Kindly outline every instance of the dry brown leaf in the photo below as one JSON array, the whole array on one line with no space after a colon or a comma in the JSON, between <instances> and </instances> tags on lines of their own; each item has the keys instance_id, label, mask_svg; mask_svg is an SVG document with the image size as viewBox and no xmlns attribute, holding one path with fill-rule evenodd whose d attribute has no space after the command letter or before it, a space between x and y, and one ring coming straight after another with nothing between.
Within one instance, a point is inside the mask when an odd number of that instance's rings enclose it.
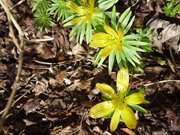
<instances>
[{"instance_id":1,"label":"dry brown leaf","mask_svg":"<svg viewBox=\"0 0 180 135\"><path fill-rule=\"evenodd\" d=\"M30 126L36 124L36 122L33 122L29 120L25 119L22 121L24 121L26 126Z\"/></svg>"},{"instance_id":2,"label":"dry brown leaf","mask_svg":"<svg viewBox=\"0 0 180 135\"><path fill-rule=\"evenodd\" d=\"M35 112L38 108L39 110L39 99L29 99L24 105L23 107L26 113L27 114L33 112Z\"/></svg>"},{"instance_id":3,"label":"dry brown leaf","mask_svg":"<svg viewBox=\"0 0 180 135\"><path fill-rule=\"evenodd\" d=\"M55 77L55 78L59 84L62 84L65 80L67 77L67 72L66 71L62 71L58 73L57 74Z\"/></svg>"},{"instance_id":4,"label":"dry brown leaf","mask_svg":"<svg viewBox=\"0 0 180 135\"><path fill-rule=\"evenodd\" d=\"M76 79L78 80L74 80L74 85L82 90L87 90L88 92L91 88L91 84L90 81L86 80L82 80Z\"/></svg>"},{"instance_id":5,"label":"dry brown leaf","mask_svg":"<svg viewBox=\"0 0 180 135\"><path fill-rule=\"evenodd\" d=\"M135 135L137 134L133 131L127 128L121 128L122 131L129 135Z\"/></svg>"},{"instance_id":6,"label":"dry brown leaf","mask_svg":"<svg viewBox=\"0 0 180 135\"><path fill-rule=\"evenodd\" d=\"M31 91L35 93L35 96L37 96L45 92L46 90L47 92L48 86L48 81L44 79L41 80L43 81L37 81L35 86L33 90Z\"/></svg>"},{"instance_id":7,"label":"dry brown leaf","mask_svg":"<svg viewBox=\"0 0 180 135\"><path fill-rule=\"evenodd\" d=\"M157 48L159 51L159 52L163 53L164 43L165 43L167 47L168 45L168 48L171 48L175 50L177 54L180 50L180 42L179 44L180 36L180 25L172 24L169 22L164 20L158 19L156 19L150 23L150 28L154 29L153 44L153 46Z\"/></svg>"},{"instance_id":8,"label":"dry brown leaf","mask_svg":"<svg viewBox=\"0 0 180 135\"><path fill-rule=\"evenodd\" d=\"M87 131L81 127L80 128L78 135L89 135Z\"/></svg>"},{"instance_id":9,"label":"dry brown leaf","mask_svg":"<svg viewBox=\"0 0 180 135\"><path fill-rule=\"evenodd\" d=\"M78 128L77 130L77 128L70 127L72 126L68 126L64 128L60 127L55 127L51 133L50 135L72 135L76 133L77 133Z\"/></svg>"},{"instance_id":10,"label":"dry brown leaf","mask_svg":"<svg viewBox=\"0 0 180 135\"><path fill-rule=\"evenodd\" d=\"M56 87L59 83L56 79L52 78L49 79L49 83L52 87Z\"/></svg>"},{"instance_id":11,"label":"dry brown leaf","mask_svg":"<svg viewBox=\"0 0 180 135\"><path fill-rule=\"evenodd\" d=\"M56 54L57 53L52 50L54 49L50 47L43 43L39 44L36 48L36 50L39 56L40 57L44 59L48 59L55 58Z\"/></svg>"},{"instance_id":12,"label":"dry brown leaf","mask_svg":"<svg viewBox=\"0 0 180 135\"><path fill-rule=\"evenodd\" d=\"M78 44L76 44L72 49L72 53L75 57L76 58L78 59L83 57L81 56L87 53L85 49L84 49L82 45Z\"/></svg>"}]
</instances>

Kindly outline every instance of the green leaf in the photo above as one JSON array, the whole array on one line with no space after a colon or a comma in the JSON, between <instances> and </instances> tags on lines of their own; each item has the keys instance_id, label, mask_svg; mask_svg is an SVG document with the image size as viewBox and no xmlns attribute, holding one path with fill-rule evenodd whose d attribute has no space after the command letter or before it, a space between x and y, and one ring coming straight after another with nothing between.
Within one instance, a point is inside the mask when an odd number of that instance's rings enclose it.
<instances>
[{"instance_id":1,"label":"green leaf","mask_svg":"<svg viewBox=\"0 0 180 135\"><path fill-rule=\"evenodd\" d=\"M131 11L130 11L121 23L121 27L125 29L123 30L126 30L126 28L130 20L132 13Z\"/></svg>"},{"instance_id":2,"label":"green leaf","mask_svg":"<svg viewBox=\"0 0 180 135\"><path fill-rule=\"evenodd\" d=\"M149 113L147 112L149 111L140 106L135 104L128 104L129 106L135 110L145 113Z\"/></svg>"},{"instance_id":3,"label":"green leaf","mask_svg":"<svg viewBox=\"0 0 180 135\"><path fill-rule=\"evenodd\" d=\"M98 4L101 9L106 10L110 8L119 1L117 0L98 0Z\"/></svg>"},{"instance_id":4,"label":"green leaf","mask_svg":"<svg viewBox=\"0 0 180 135\"><path fill-rule=\"evenodd\" d=\"M123 39L126 40L137 40L141 37L137 34L128 34L130 35L125 35Z\"/></svg>"},{"instance_id":5,"label":"green leaf","mask_svg":"<svg viewBox=\"0 0 180 135\"><path fill-rule=\"evenodd\" d=\"M90 117L95 118L99 118L108 116L108 115L114 111L114 108L111 101L106 101L102 102L94 106L90 109Z\"/></svg>"},{"instance_id":6,"label":"green leaf","mask_svg":"<svg viewBox=\"0 0 180 135\"><path fill-rule=\"evenodd\" d=\"M128 46L128 44L126 48L131 49L129 50L133 50L132 51L137 53L138 52L145 52L145 50L137 47L135 46ZM137 57L141 59L142 58L138 55L140 54L136 54L139 56Z\"/></svg>"},{"instance_id":7,"label":"green leaf","mask_svg":"<svg viewBox=\"0 0 180 135\"><path fill-rule=\"evenodd\" d=\"M43 30L52 25L53 23L49 13L47 9L49 8L50 4L51 3L47 0L33 0L33 8L32 10L34 14L34 19L37 26L42 30Z\"/></svg>"},{"instance_id":8,"label":"green leaf","mask_svg":"<svg viewBox=\"0 0 180 135\"><path fill-rule=\"evenodd\" d=\"M36 11L36 13L34 13L34 19L37 26L42 30L46 29L47 28L53 24L52 20L49 15L50 14L39 11Z\"/></svg>"},{"instance_id":9,"label":"green leaf","mask_svg":"<svg viewBox=\"0 0 180 135\"><path fill-rule=\"evenodd\" d=\"M116 54L116 59L118 66L120 66L121 60L121 54L120 56L121 52L117 50L114 51L116 51L115 56Z\"/></svg>"},{"instance_id":10,"label":"green leaf","mask_svg":"<svg viewBox=\"0 0 180 135\"><path fill-rule=\"evenodd\" d=\"M117 26L119 27L123 21L131 11L130 12L130 8L129 8L125 10L120 17L118 21Z\"/></svg>"},{"instance_id":11,"label":"green leaf","mask_svg":"<svg viewBox=\"0 0 180 135\"><path fill-rule=\"evenodd\" d=\"M82 44L85 34L86 30L86 24L82 24L81 28L80 26L81 31L79 31L80 34L79 43ZM77 41L78 41L78 40L77 39Z\"/></svg>"},{"instance_id":12,"label":"green leaf","mask_svg":"<svg viewBox=\"0 0 180 135\"><path fill-rule=\"evenodd\" d=\"M98 64L101 59L101 55L102 51L101 49L97 54L95 60L95 64Z\"/></svg>"},{"instance_id":13,"label":"green leaf","mask_svg":"<svg viewBox=\"0 0 180 135\"><path fill-rule=\"evenodd\" d=\"M150 43L139 41L127 41L126 39L126 44L137 46L148 46Z\"/></svg>"},{"instance_id":14,"label":"green leaf","mask_svg":"<svg viewBox=\"0 0 180 135\"><path fill-rule=\"evenodd\" d=\"M178 14L180 14L180 2L177 0L178 1L174 0L170 0L172 1L166 1L166 3L164 7L163 6L164 12L167 16L174 17Z\"/></svg>"},{"instance_id":15,"label":"green leaf","mask_svg":"<svg viewBox=\"0 0 180 135\"><path fill-rule=\"evenodd\" d=\"M124 50L124 52L125 56L128 62L135 67L136 67L135 60L134 62L132 58L135 56L132 56L132 55L126 47Z\"/></svg>"},{"instance_id":16,"label":"green leaf","mask_svg":"<svg viewBox=\"0 0 180 135\"><path fill-rule=\"evenodd\" d=\"M86 28L86 41L88 44L91 39L92 35L92 28L91 24L87 23Z\"/></svg>"},{"instance_id":17,"label":"green leaf","mask_svg":"<svg viewBox=\"0 0 180 135\"><path fill-rule=\"evenodd\" d=\"M98 67L100 67L102 65L106 58L104 56L103 59L102 57L98 63Z\"/></svg>"},{"instance_id":18,"label":"green leaf","mask_svg":"<svg viewBox=\"0 0 180 135\"><path fill-rule=\"evenodd\" d=\"M133 16L133 17L127 25L125 29L125 33L127 33L130 29L135 19L135 16Z\"/></svg>"},{"instance_id":19,"label":"green leaf","mask_svg":"<svg viewBox=\"0 0 180 135\"><path fill-rule=\"evenodd\" d=\"M115 27L117 30L116 26L116 7L114 5L111 13L111 23L114 29Z\"/></svg>"},{"instance_id":20,"label":"green leaf","mask_svg":"<svg viewBox=\"0 0 180 135\"><path fill-rule=\"evenodd\" d=\"M125 57L124 48L123 46L122 52L119 52L120 57L122 61L122 66L125 67L127 62L126 58Z\"/></svg>"},{"instance_id":21,"label":"green leaf","mask_svg":"<svg viewBox=\"0 0 180 135\"><path fill-rule=\"evenodd\" d=\"M61 20L60 19L64 20L70 16L72 15L71 9L70 11L69 8L67 6L66 2L63 0L52 0L52 3L49 9L48 10L52 16L53 15L55 17L57 17L57 20Z\"/></svg>"},{"instance_id":22,"label":"green leaf","mask_svg":"<svg viewBox=\"0 0 180 135\"><path fill-rule=\"evenodd\" d=\"M115 51L113 50L110 54L109 58L109 62L108 67L109 74L111 74L113 68L115 57Z\"/></svg>"},{"instance_id":23,"label":"green leaf","mask_svg":"<svg viewBox=\"0 0 180 135\"><path fill-rule=\"evenodd\" d=\"M76 16L74 15L71 16L67 18L63 21L63 26L65 27L72 26L73 25L71 20Z\"/></svg>"},{"instance_id":24,"label":"green leaf","mask_svg":"<svg viewBox=\"0 0 180 135\"><path fill-rule=\"evenodd\" d=\"M124 50L126 54L126 57L131 64L132 64L135 68L136 64L140 64L140 60L138 60L142 58L137 54L137 52L133 50L128 48L127 46Z\"/></svg>"}]
</instances>

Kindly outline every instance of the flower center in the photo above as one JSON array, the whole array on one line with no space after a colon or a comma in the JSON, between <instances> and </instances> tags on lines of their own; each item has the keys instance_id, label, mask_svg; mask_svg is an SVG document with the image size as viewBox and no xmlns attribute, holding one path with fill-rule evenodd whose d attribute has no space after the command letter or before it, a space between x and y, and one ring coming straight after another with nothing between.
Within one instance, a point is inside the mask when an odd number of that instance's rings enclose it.
<instances>
[{"instance_id":1,"label":"flower center","mask_svg":"<svg viewBox=\"0 0 180 135\"><path fill-rule=\"evenodd\" d=\"M126 104L124 101L125 101L124 98L125 97L120 96L116 96L112 101L113 104L115 108L123 109Z\"/></svg>"},{"instance_id":2,"label":"flower center","mask_svg":"<svg viewBox=\"0 0 180 135\"><path fill-rule=\"evenodd\" d=\"M94 7L87 6L89 7L84 7L83 11L82 12L82 16L84 16L86 21L90 21L94 15L94 10L95 12Z\"/></svg>"},{"instance_id":3,"label":"flower center","mask_svg":"<svg viewBox=\"0 0 180 135\"><path fill-rule=\"evenodd\" d=\"M121 50L122 48L123 42L122 44L123 40L123 33L124 32L120 31L115 32L118 34L114 36L113 35L114 44L114 48L117 50Z\"/></svg>"}]
</instances>

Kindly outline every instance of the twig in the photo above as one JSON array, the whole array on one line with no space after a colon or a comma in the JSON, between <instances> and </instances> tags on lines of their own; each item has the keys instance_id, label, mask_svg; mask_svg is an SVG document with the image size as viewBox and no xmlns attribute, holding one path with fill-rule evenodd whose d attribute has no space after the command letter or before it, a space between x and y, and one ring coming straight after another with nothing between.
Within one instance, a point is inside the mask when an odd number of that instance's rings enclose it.
<instances>
[{"instance_id":1,"label":"twig","mask_svg":"<svg viewBox=\"0 0 180 135\"><path fill-rule=\"evenodd\" d=\"M19 52L21 49L18 42L17 38L15 36L13 26L11 24L10 19L8 19L9 25L9 32L10 30L9 35L12 39L14 43L18 50Z\"/></svg>"},{"instance_id":2,"label":"twig","mask_svg":"<svg viewBox=\"0 0 180 135\"><path fill-rule=\"evenodd\" d=\"M48 37L50 38L38 39L32 39L28 40L30 39L24 39L28 42L33 43L45 42L49 41L53 41L55 39L52 37Z\"/></svg>"},{"instance_id":3,"label":"twig","mask_svg":"<svg viewBox=\"0 0 180 135\"><path fill-rule=\"evenodd\" d=\"M11 89L12 87L12 91L10 96L6 105L3 113L1 117L0 124L0 129L2 129L2 127L6 118L6 117L9 112L9 111L11 108L16 92L17 86L18 81L19 83L20 75L22 70L23 60L24 44L24 34L19 25L11 13L6 1L4 0L0 0L0 3L4 10L7 16L10 27L10 34L12 39L14 43L17 47L19 51L18 65L16 77L13 83ZM19 44L18 41L15 37L14 30L13 32L13 27L11 26L11 22L17 30L18 32L19 40Z\"/></svg>"},{"instance_id":4,"label":"twig","mask_svg":"<svg viewBox=\"0 0 180 135\"><path fill-rule=\"evenodd\" d=\"M24 2L27 0L21 0L19 1L14 5L10 8L10 12L12 10L23 3ZM6 12L2 12L1 11L0 16L4 14Z\"/></svg>"},{"instance_id":5,"label":"twig","mask_svg":"<svg viewBox=\"0 0 180 135\"><path fill-rule=\"evenodd\" d=\"M167 61L170 68L173 73L175 73L175 67L174 69L175 65L173 65L171 61L167 58Z\"/></svg>"},{"instance_id":6,"label":"twig","mask_svg":"<svg viewBox=\"0 0 180 135\"><path fill-rule=\"evenodd\" d=\"M143 85L146 87L148 87L156 84L160 84L169 82L173 82L180 83L180 80L164 80L160 81L146 84Z\"/></svg>"}]
</instances>

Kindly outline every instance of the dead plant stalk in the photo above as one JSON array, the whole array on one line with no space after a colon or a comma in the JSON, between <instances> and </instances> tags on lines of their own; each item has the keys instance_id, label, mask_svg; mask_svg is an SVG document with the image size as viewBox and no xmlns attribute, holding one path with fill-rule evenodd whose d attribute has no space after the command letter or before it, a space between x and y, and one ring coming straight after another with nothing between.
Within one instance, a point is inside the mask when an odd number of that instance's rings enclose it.
<instances>
[{"instance_id":1,"label":"dead plant stalk","mask_svg":"<svg viewBox=\"0 0 180 135\"><path fill-rule=\"evenodd\" d=\"M8 3L7 4L6 0L0 0L0 3L4 10L7 16L8 20L10 33L9 34L12 40L16 46L19 52L18 64L16 77L13 83L11 89L12 87L12 91L7 103L3 111L3 114L1 115L0 124L0 129L2 129L2 127L6 118L6 117L8 114L10 109L11 109L14 98L16 94L17 86L17 84L19 81L22 69L23 61L24 44L24 34L21 28L15 19L10 11L10 9ZM15 27L18 32L18 38L16 37L14 33L13 26ZM18 39L19 37L19 41Z\"/></svg>"}]
</instances>

